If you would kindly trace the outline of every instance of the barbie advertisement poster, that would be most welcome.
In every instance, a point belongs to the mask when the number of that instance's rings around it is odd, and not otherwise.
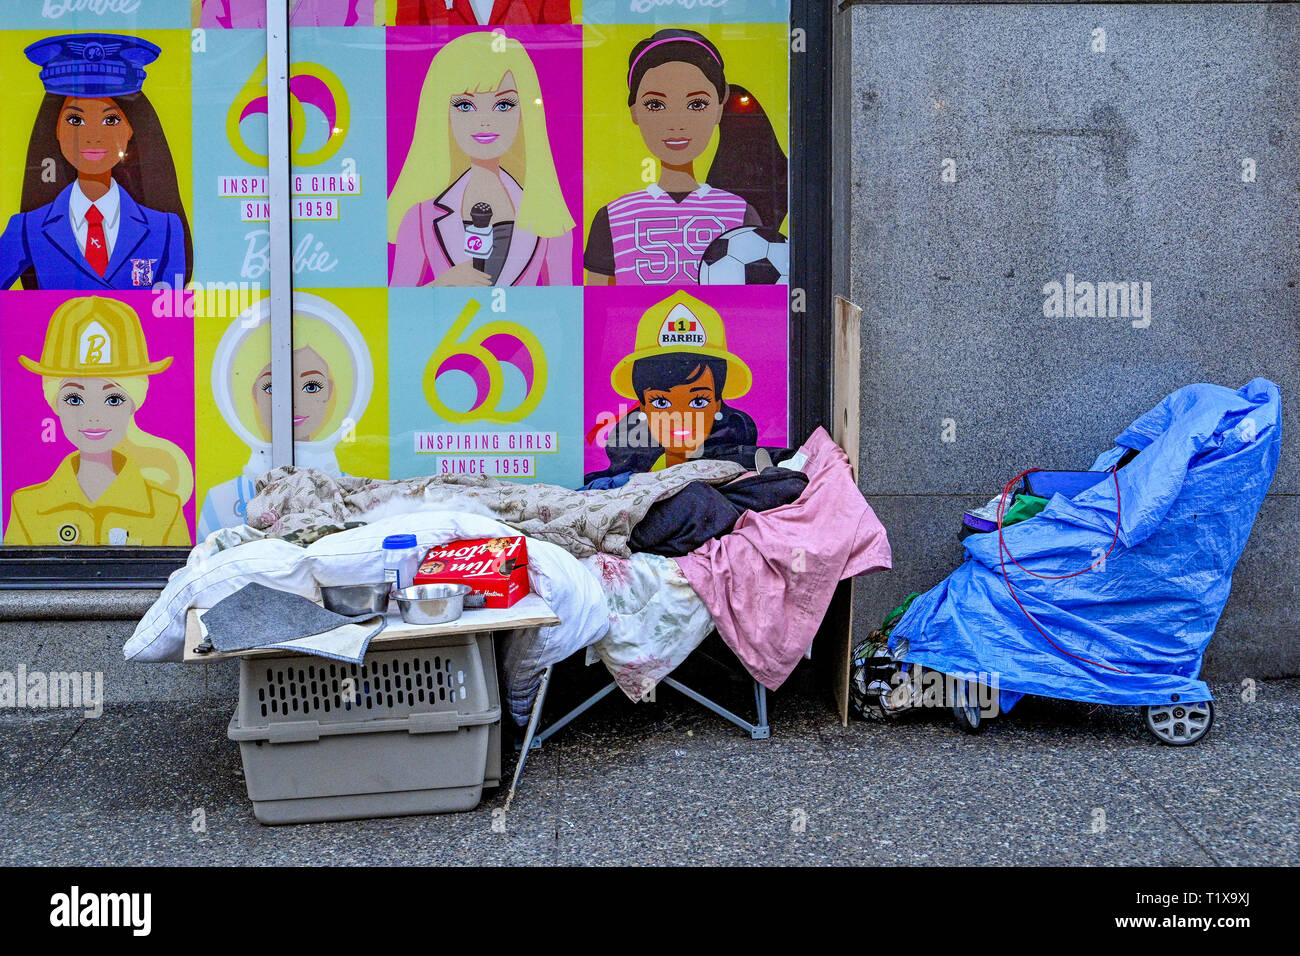
[[[622,473],[660,470],[693,458],[733,453],[738,446],[785,446],[787,439],[787,301],[783,288],[704,288],[671,292],[660,289],[615,290],[585,289],[586,356],[585,361],[584,469],[587,480]]]
[[[787,444],[789,224],[789,29],[786,0],[294,0],[289,5],[289,276],[293,290],[291,380],[271,383],[270,284],[270,144],[265,4],[258,0],[18,0],[0,5],[0,72],[8,79],[8,122],[0,126],[0,383],[9,399],[0,422],[0,497],[4,544],[182,545],[239,524],[273,458],[271,392],[292,389],[294,465],[333,475],[382,478],[469,474],[576,488],[591,480]]]
[[[7,398],[1,449],[6,499],[4,544],[53,545],[188,545],[193,542],[194,500],[193,328],[191,319],[153,316],[154,295],[146,293],[78,294],[37,292],[4,294],[5,323],[0,328],[0,370]]]
[[[490,286],[574,285],[579,283],[582,161],[581,31],[575,27],[518,28],[491,31],[394,29],[389,31],[388,80],[388,119],[390,286]]]

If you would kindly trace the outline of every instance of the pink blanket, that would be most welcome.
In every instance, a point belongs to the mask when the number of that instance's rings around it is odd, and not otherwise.
[[[817,429],[799,451],[808,457],[802,468],[811,480],[797,501],[763,512],[745,511],[732,532],[677,560],[688,581],[706,605],[722,637],[757,681],[774,690],[785,681],[809,646],[825,614],[838,581],[854,575],[891,568],[892,560],[886,532],[854,482],[847,457],[822,427]]]

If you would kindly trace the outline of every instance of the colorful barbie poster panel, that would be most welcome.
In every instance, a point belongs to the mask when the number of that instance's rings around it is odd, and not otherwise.
[[[315,286],[384,286],[384,61],[382,28],[343,30],[300,28],[291,30],[290,82],[293,246],[294,279],[297,284]],[[252,30],[208,31],[202,52],[195,52],[195,138],[211,147],[201,152],[196,170],[197,200],[204,214],[206,247],[200,261],[200,279],[269,284],[269,187],[266,165],[267,142],[265,33]]]
[[[374,26],[383,24],[386,0],[289,0],[289,27],[307,27]],[[264,29],[266,25],[265,0],[196,0],[200,20],[194,25],[210,29]]]
[[[161,281],[183,286],[192,265],[190,110],[190,31],[142,31],[135,34],[6,32],[0,55],[0,74],[6,78],[7,121],[0,125],[0,153],[5,157],[0,198],[0,220],[6,224],[0,242],[0,290],[12,287],[96,291],[149,289]]]
[[[294,345],[292,376],[296,465],[336,475],[347,474],[386,478],[388,450],[387,428],[385,291],[381,289],[294,291]],[[203,317],[196,322],[198,360],[204,371],[196,382],[199,426],[205,439],[199,455],[200,534],[242,523],[245,509],[255,492],[253,480],[271,468],[271,393],[269,300],[263,297],[234,319]]]
[[[194,516],[193,323],[182,316],[155,316],[157,297],[148,293],[70,294],[53,292],[2,293],[5,319],[0,329],[0,371],[7,400],[2,445],[6,545],[186,546],[193,542]]]
[[[584,87],[586,151],[600,160],[587,164],[584,181],[584,262],[587,285],[777,284],[788,280],[788,121],[788,38],[785,24],[747,24],[701,24],[692,29],[629,25],[585,27]]]
[[[290,29],[291,207],[295,284],[309,286],[384,287],[387,277],[383,252],[386,234],[385,147],[385,73],[384,32],[382,28],[331,29]]]
[[[578,27],[522,27],[493,31],[453,29],[389,29],[388,122],[390,286],[566,286],[580,283],[582,140],[581,33]]]
[[[586,353],[584,470],[588,479],[625,472],[657,470],[734,445],[786,446],[787,440],[788,366],[788,321],[786,289],[767,287],[585,290]]]
[[[194,140],[202,145],[195,153],[194,221],[203,223],[203,238],[196,251],[195,278],[202,282],[243,282],[269,288],[269,232],[266,213],[268,186],[267,153],[268,134],[265,77],[266,49],[265,33],[253,30],[207,31],[192,56],[194,81],[192,121]]]
[[[388,23],[400,26],[472,27],[476,26],[507,27],[533,25],[564,25],[580,22],[583,0],[387,0]]]
[[[583,346],[581,289],[496,289],[486,290],[390,289],[390,404],[392,476],[476,474],[574,486],[580,485]]]
[[[62,32],[81,31],[116,31],[130,33],[140,29],[184,29],[188,33],[192,13],[187,3],[174,0],[6,0],[0,7],[0,29],[39,29]]]
[[[583,23],[601,25],[633,23],[661,26],[704,23],[785,23],[789,16],[789,0],[585,0],[583,11]]]

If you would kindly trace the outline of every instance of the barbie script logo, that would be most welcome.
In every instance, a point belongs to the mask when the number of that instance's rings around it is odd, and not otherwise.
[[[114,14],[130,14],[136,12],[140,6],[141,0],[44,0],[41,15],[44,19],[57,19],[69,13],[84,12],[97,15]]]
[[[308,232],[301,237],[294,249],[292,263],[293,273],[300,274],[305,272],[328,273],[338,265],[338,259],[329,253],[322,241],[316,239],[313,233]],[[241,278],[256,280],[267,274],[270,267],[270,230],[258,229],[245,233],[246,248],[241,270]]]
[[[656,7],[669,6],[675,6],[687,10],[699,8],[721,8],[727,6],[727,0],[631,0],[629,8],[631,12],[640,14],[651,13]]]

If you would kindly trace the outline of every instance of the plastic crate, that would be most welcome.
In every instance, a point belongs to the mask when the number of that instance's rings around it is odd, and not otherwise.
[[[239,743],[248,793],[258,821],[270,825],[470,810],[478,804],[488,779],[500,780],[500,704],[491,634],[430,638],[416,647],[370,652],[361,666],[304,655],[241,659],[239,702],[227,735]]]

